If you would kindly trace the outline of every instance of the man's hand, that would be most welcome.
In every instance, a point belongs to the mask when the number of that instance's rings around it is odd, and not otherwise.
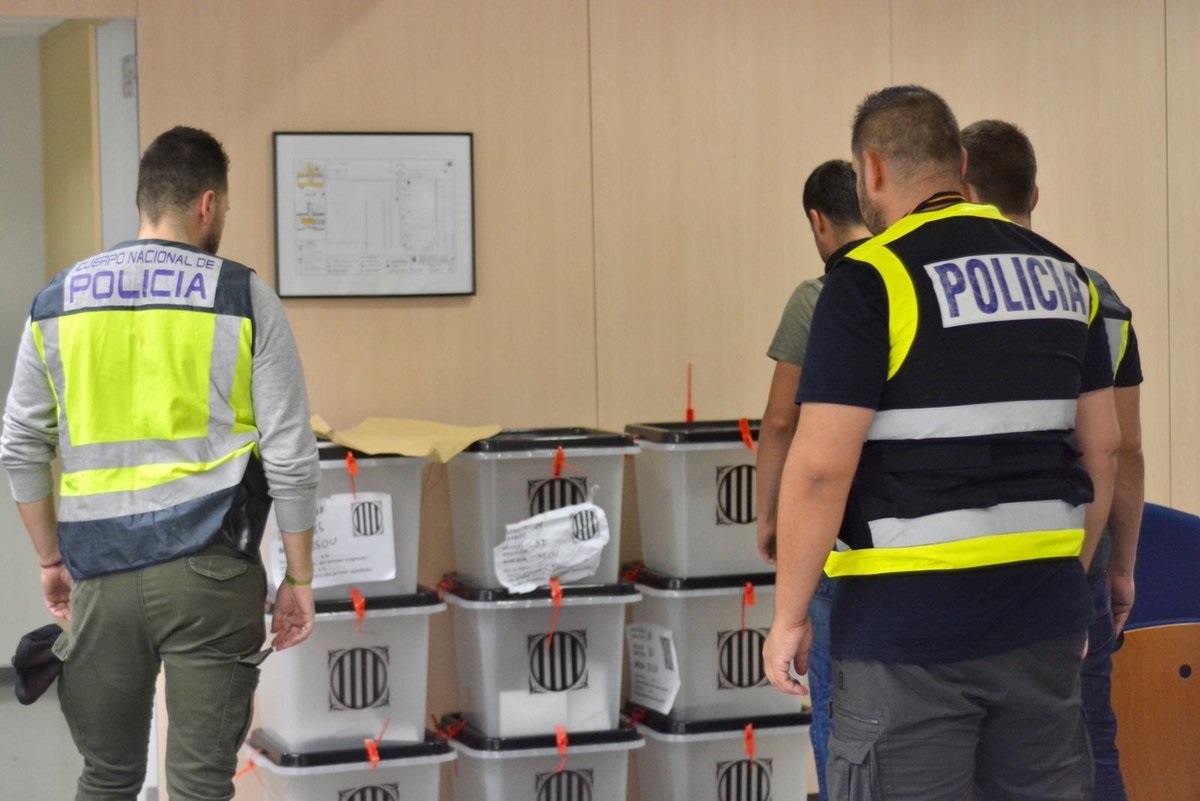
[[[807,673],[808,655],[814,637],[811,622],[807,617],[802,622],[793,626],[783,626],[776,622],[772,626],[763,649],[763,659],[766,676],[770,682],[777,690],[790,695],[806,695],[808,690],[789,674],[793,665],[797,674]]]
[[[52,568],[42,568],[40,580],[47,608],[51,615],[58,619],[70,621],[71,617],[70,603],[71,581],[65,566],[59,565]]]
[[[1111,607],[1113,616],[1114,636],[1120,634],[1130,614],[1134,602],[1135,592],[1134,577],[1130,575],[1120,575],[1110,571],[1108,578],[1111,598]]]
[[[277,592],[271,626],[271,631],[273,635],[272,646],[277,652],[303,642],[311,634],[315,615],[314,599],[311,586],[294,585],[285,581],[281,583]]]
[[[760,555],[765,563],[772,566],[776,565],[776,527],[774,523],[767,523],[760,518],[757,525],[757,545]]]

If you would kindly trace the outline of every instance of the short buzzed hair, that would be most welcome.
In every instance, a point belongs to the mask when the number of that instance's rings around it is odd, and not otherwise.
[[[803,206],[806,213],[817,210],[839,226],[859,225],[864,224],[856,191],[856,180],[853,167],[848,161],[836,159],[827,161],[815,168],[805,182],[802,199]]]
[[[200,195],[211,189],[222,195],[227,191],[229,159],[220,142],[207,132],[194,128],[178,126],[157,137],[143,153],[139,167],[137,194],[137,208],[152,222],[157,223],[164,213],[185,211]]]
[[[957,121],[951,109],[939,95],[921,86],[903,85],[885,88],[868,96],[858,107],[853,125],[852,151],[857,161],[867,149],[878,152],[905,177],[910,178],[927,173],[954,172],[956,176],[961,166],[961,148]]]
[[[961,142],[968,155],[966,181],[984,202],[997,206],[1002,213],[1025,215],[1031,213],[1037,178],[1037,163],[1033,147],[1029,139],[1017,125],[998,120],[981,120],[962,129]]]

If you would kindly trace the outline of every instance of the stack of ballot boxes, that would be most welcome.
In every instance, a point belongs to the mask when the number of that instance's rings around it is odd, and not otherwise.
[[[801,697],[781,695],[766,680],[761,651],[773,617],[774,574],[759,556],[756,543],[755,474],[757,420],[629,425],[626,432],[637,436],[640,449],[635,464],[643,563],[635,569],[635,586],[644,599],[633,610],[627,632],[630,677],[625,712],[648,741],[638,755],[642,801],[682,801],[694,798],[804,798],[807,792],[805,753],[810,715],[804,712]]]
[[[635,730],[620,727],[620,687],[625,610],[640,597],[632,585],[618,582],[622,487],[625,459],[638,450],[631,437],[618,433],[570,428],[507,430],[472,445],[448,463],[456,572],[441,585],[453,616],[460,713],[442,723],[458,756],[454,782],[455,801],[502,801],[519,798],[625,800],[628,752],[644,743]]]
[[[437,800],[440,762],[455,758],[448,744],[429,735],[425,730],[430,616],[447,608],[436,592],[416,585],[423,459],[394,455],[368,455],[324,442],[319,447],[321,469],[313,552],[316,613],[312,635],[301,645],[272,654],[263,664],[257,697],[260,727],[247,739],[253,763],[274,797],[318,800],[351,798]],[[261,548],[272,588],[282,582],[286,565],[281,535],[271,517]]]

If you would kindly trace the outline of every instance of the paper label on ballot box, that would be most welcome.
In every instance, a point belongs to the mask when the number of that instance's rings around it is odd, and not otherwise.
[[[629,657],[630,677],[629,701],[663,714],[669,714],[682,683],[672,630],[649,623],[634,623],[626,626],[626,638]]]
[[[493,549],[497,578],[509,592],[524,593],[549,584],[550,578],[558,578],[562,583],[593,576],[599,568],[602,553],[609,540],[609,528],[604,510],[593,503],[581,503],[558,508],[506,526],[506,539]]]
[[[396,562],[391,495],[386,493],[361,492],[336,494],[318,500],[313,543],[313,588],[344,585],[359,582],[388,581],[396,577]],[[273,556],[273,580],[281,581],[287,568],[281,534],[275,545]]]

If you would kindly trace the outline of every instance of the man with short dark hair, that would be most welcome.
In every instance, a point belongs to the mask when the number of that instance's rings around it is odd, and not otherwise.
[[[811,637],[808,604],[822,571],[840,579],[832,611],[833,722],[827,777],[831,799],[885,798],[889,801],[948,801],[966,798],[1077,801],[1090,795],[1091,765],[1079,708],[1078,669],[1091,612],[1085,574],[1111,499],[1117,434],[1105,335],[1087,274],[1058,246],[961,197],[964,163],[955,116],[939,96],[920,86],[897,86],[872,94],[858,108],[851,142],[862,214],[875,237],[854,249],[829,273],[814,319],[798,397],[801,418],[786,462],[780,500],[775,621],[763,652],[770,683],[786,693],[800,692],[788,669],[804,670]]]
[[[140,221],[138,239],[81,261],[60,273],[35,297],[20,348],[0,439],[0,456],[38,559],[46,605],[55,617],[72,622],[53,647],[64,663],[58,690],[62,708],[84,761],[76,801],[134,799],[144,781],[156,677],[164,665],[168,727],[166,772],[169,794],[175,801],[232,799],[238,749],[249,725],[264,637],[265,574],[257,548],[272,500],[284,543],[288,574],[276,593],[272,646],[278,650],[300,643],[310,635],[314,618],[311,553],[318,466],[299,355],[279,299],[249,268],[216,256],[228,207],[227,156],[219,142],[204,131],[179,126],[159,136],[141,157],[137,196]],[[62,468],[57,511],[52,494],[50,462],[58,451]]]
[[[1140,403],[1141,367],[1136,335],[1131,324],[1132,314],[1103,277],[1089,268],[1088,272],[1100,295],[1100,313],[1105,322],[1114,377],[1114,397],[1120,433],[1120,444],[1114,495],[1109,519],[1087,575],[1095,614],[1088,633],[1088,650],[1081,670],[1081,695],[1095,766],[1095,801],[1126,801],[1116,742],[1116,719],[1111,702],[1112,655],[1117,638],[1134,602],[1134,567],[1144,496],[1144,459],[1141,448]],[[1016,125],[998,120],[981,120],[962,129],[961,142],[969,157],[965,181],[967,197],[977,202],[995,205],[1008,219],[1028,228],[1038,200],[1036,155],[1029,139]]]
[[[776,362],[759,433],[756,476],[758,549],[767,563],[774,565],[777,504],[784,462],[800,414],[795,402],[812,316],[825,275],[799,283],[789,299],[767,355]],[[852,164],[844,160],[830,160],[815,168],[804,183],[802,202],[818,253],[824,262],[826,275],[845,253],[869,237],[859,210]],[[822,801],[826,798],[824,771],[830,726],[829,708],[832,692],[829,673],[829,611],[834,588],[834,580],[823,578],[808,609],[814,625],[814,642],[808,665],[808,681],[812,704],[812,722],[810,733]]]

